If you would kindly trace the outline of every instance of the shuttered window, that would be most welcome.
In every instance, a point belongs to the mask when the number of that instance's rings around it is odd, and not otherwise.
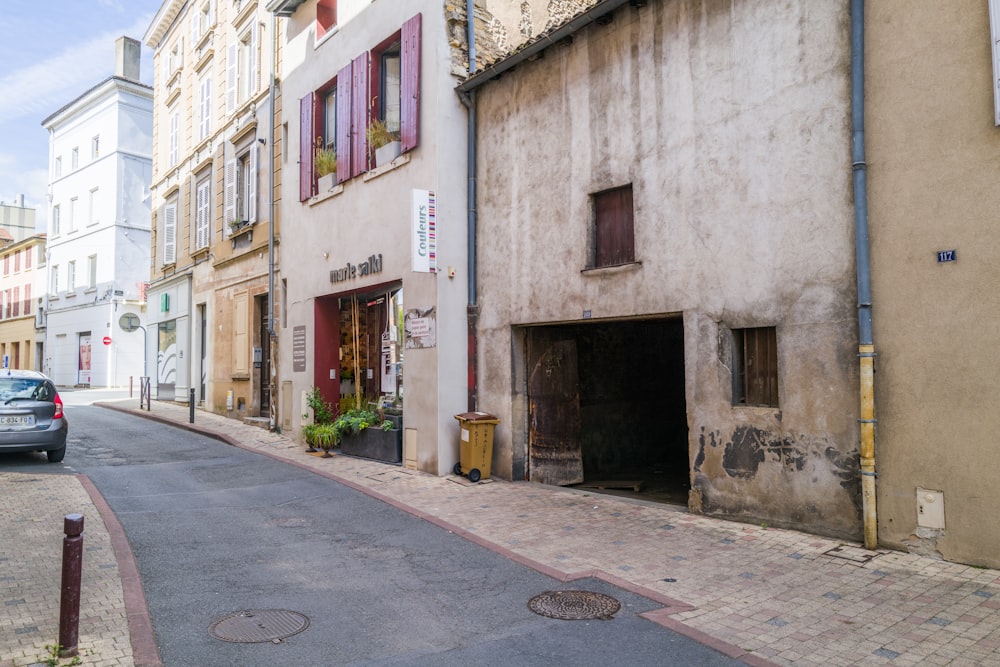
[[[163,213],[164,220],[163,231],[163,263],[167,265],[175,263],[176,259],[176,216],[177,206],[176,202],[165,205]]]
[[[179,156],[179,114],[176,110],[172,110],[170,117],[168,160],[168,166],[172,167],[177,164]]]
[[[207,75],[201,79],[199,87],[200,91],[199,116],[199,140],[207,139],[211,131],[211,77]]]
[[[335,143],[338,161],[337,180],[341,182],[368,171],[369,153],[365,131],[373,117],[389,121],[391,129],[398,133],[403,152],[415,149],[419,140],[420,55],[421,49],[421,15],[417,14],[406,21],[399,31],[374,48],[359,55],[339,70],[334,81],[300,99],[299,153],[300,201],[308,200],[315,192],[314,151],[321,138],[328,146],[331,128],[323,120],[330,115],[325,108],[327,94],[335,90]]]
[[[599,192],[593,196],[594,210],[594,223],[593,268],[623,265],[635,262],[633,206],[633,198],[632,185]]]
[[[989,14],[992,56],[993,87],[995,110],[995,125],[1000,126],[1000,0],[988,0],[988,10]]]
[[[209,246],[211,239],[210,198],[210,178],[205,178],[197,184],[195,201],[196,203],[196,240],[195,246],[198,250]]]
[[[776,327],[759,327],[757,328],[736,329],[732,331],[733,357],[733,405],[778,407],[778,373]]]

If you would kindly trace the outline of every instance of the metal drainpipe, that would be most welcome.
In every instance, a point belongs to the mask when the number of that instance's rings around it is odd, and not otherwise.
[[[851,0],[851,110],[853,134],[852,139],[852,162],[855,211],[855,241],[857,272],[860,380],[860,461],[862,489],[864,541],[866,549],[875,549],[878,543],[877,530],[875,446],[874,381],[874,364],[875,352],[872,329],[872,310],[865,151],[864,134],[864,0]]]
[[[464,94],[460,93],[460,98],[468,110],[467,137],[467,192],[468,212],[467,225],[468,247],[468,304],[467,308],[468,342],[468,411],[478,411],[478,337],[477,333],[479,309],[477,298],[476,227],[476,109],[476,90]],[[476,73],[476,58],[474,16],[474,0],[466,0],[467,20],[468,70],[470,77]]]
[[[274,202],[274,166],[275,154],[274,141],[276,82],[275,73],[277,58],[276,16],[271,12],[270,19],[270,36],[272,47],[271,71],[269,97],[270,119],[268,134],[269,158],[268,171],[269,177],[268,181],[269,185],[268,199],[269,203],[268,246],[268,325],[269,365],[267,382],[270,386],[268,394],[270,404],[268,408],[271,430],[275,429],[278,423],[275,399],[277,386],[275,369],[275,339],[277,335],[274,325],[275,295],[274,284],[275,280],[274,261],[275,257],[274,244],[275,207]],[[272,377],[276,381],[272,385]]]

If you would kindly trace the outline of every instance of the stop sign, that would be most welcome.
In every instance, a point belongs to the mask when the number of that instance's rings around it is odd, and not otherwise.
[[[105,336],[102,341],[104,345],[110,345],[112,342],[112,338],[109,336]]]

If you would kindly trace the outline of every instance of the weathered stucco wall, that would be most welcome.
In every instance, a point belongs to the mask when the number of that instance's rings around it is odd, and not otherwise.
[[[1000,501],[1000,472],[996,464],[996,434],[1000,426],[996,400],[998,392],[997,345],[1000,328],[1000,238],[991,230],[1000,202],[996,176],[1000,171],[1000,128],[995,127],[989,22],[986,2],[966,0],[950,4],[889,2],[869,3],[867,11],[867,83],[869,188],[873,269],[873,304],[877,361],[876,385],[879,542],[957,561],[1000,567],[1000,524],[988,518]],[[918,528],[916,488],[944,492],[945,530]],[[938,264],[936,251],[956,249],[958,261]]]
[[[509,476],[527,443],[521,334],[512,325],[580,321],[585,310],[595,319],[682,312],[693,510],[846,536],[858,536],[856,328],[853,230],[850,185],[848,2],[792,3],[683,0],[620,8],[608,25],[593,25],[479,90],[480,403],[484,410],[500,412],[495,461],[497,474]],[[731,403],[732,378],[726,344],[728,328],[777,326],[780,409],[735,407]],[[636,262],[623,269],[588,271],[592,193],[631,183],[634,191]]]

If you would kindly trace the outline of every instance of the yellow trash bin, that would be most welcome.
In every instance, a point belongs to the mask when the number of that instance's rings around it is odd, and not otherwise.
[[[470,481],[477,482],[481,479],[490,477],[492,456],[493,438],[495,426],[501,422],[496,416],[481,412],[468,412],[455,415],[460,424],[459,462],[455,464],[453,470],[454,474],[467,476]]]

